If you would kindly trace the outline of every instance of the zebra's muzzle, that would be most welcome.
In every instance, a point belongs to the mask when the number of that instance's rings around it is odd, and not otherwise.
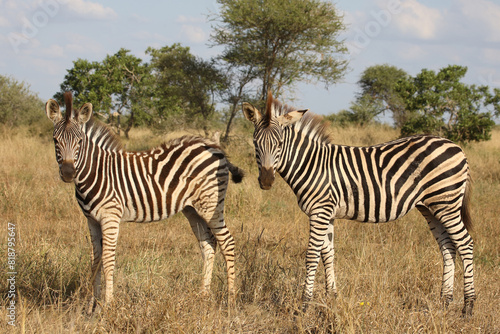
[[[262,169],[261,167],[260,174],[258,180],[259,180],[260,188],[264,190],[268,190],[271,188],[275,178],[274,171],[275,170],[271,167],[272,168],[267,168],[263,167]]]
[[[72,182],[76,174],[76,171],[73,163],[68,161],[63,161],[60,167],[60,176],[63,181],[67,183],[68,183]]]

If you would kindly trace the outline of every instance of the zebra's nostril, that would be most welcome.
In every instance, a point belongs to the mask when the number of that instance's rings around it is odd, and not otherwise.
[[[260,185],[261,189],[266,190],[270,189],[271,188],[275,178],[274,173],[274,169],[272,168],[261,168],[259,179],[258,178]]]
[[[61,165],[60,170],[61,179],[65,182],[72,182],[75,176],[75,168],[73,163],[68,161],[64,161]]]

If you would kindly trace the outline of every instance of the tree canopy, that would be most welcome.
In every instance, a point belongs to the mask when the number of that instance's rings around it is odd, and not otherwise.
[[[5,124],[11,127],[22,125],[32,125],[43,119],[43,115],[40,111],[43,107],[43,103],[39,97],[30,90],[30,86],[24,82],[20,82],[10,77],[0,75],[0,123]]]
[[[401,128],[402,135],[408,135],[421,132],[437,134],[458,142],[465,142],[487,140],[491,138],[491,130],[494,124],[492,117],[493,112],[499,113],[500,107],[499,103],[500,95],[500,90],[495,89],[492,93],[488,86],[469,85],[461,82],[467,71],[467,67],[455,65],[451,65],[441,69],[437,72],[432,70],[424,69],[414,77],[408,77],[399,81],[396,86],[396,90],[404,101],[405,107],[409,114],[408,118]]]
[[[362,90],[357,97],[369,96],[372,100],[378,100],[383,106],[383,107],[380,111],[388,110],[392,112],[394,122],[397,128],[406,122],[406,111],[404,102],[402,98],[396,90],[396,85],[398,81],[407,78],[408,74],[403,70],[387,64],[370,66],[364,70],[358,82],[358,84]]]
[[[197,117],[201,117],[203,130],[207,131],[206,124],[214,116],[216,98],[227,88],[228,84],[226,76],[215,64],[213,60],[207,61],[190,53],[189,47],[183,47],[178,43],[158,49],[148,48],[147,53],[152,56],[151,65],[156,82],[155,93],[158,113],[161,118],[173,113],[192,121]]]
[[[128,118],[125,133],[127,137],[132,126],[146,122],[151,116],[148,112],[148,98],[150,94],[151,76],[147,65],[139,58],[130,54],[130,51],[123,48],[113,55],[107,55],[102,62],[79,59],[73,62],[73,68],[69,69],[61,86],[61,90],[53,96],[62,103],[64,92],[69,90],[73,92],[76,105],[90,102],[94,105],[94,109],[103,117],[109,120],[116,115],[116,125],[119,133],[121,126],[120,116],[126,114]]]
[[[220,7],[219,13],[210,16],[214,24],[211,40],[213,46],[225,46],[220,58],[233,66],[247,69],[247,72],[253,71],[260,82],[259,98],[263,100],[270,89],[275,96],[279,96],[287,89],[291,89],[298,81],[322,82],[327,86],[336,82],[344,75],[348,61],[339,57],[348,51],[338,35],[345,30],[341,16],[331,2],[314,0],[250,0],[246,1],[230,0],[216,0]]]

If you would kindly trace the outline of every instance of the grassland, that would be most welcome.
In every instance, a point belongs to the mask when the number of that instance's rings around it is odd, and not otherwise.
[[[91,246],[86,222],[76,203],[73,186],[60,182],[50,134],[31,136],[22,131],[3,128],[0,132],[0,226],[2,282],[0,289],[2,300],[0,332],[25,333],[376,333],[500,333],[500,130],[495,130],[492,141],[465,146],[474,179],[473,205],[476,289],[478,297],[472,319],[460,317],[463,304],[463,274],[461,262],[457,261],[454,301],[445,311],[439,301],[442,265],[440,252],[423,218],[415,211],[393,224],[364,224],[337,220],[335,230],[336,266],[339,294],[334,303],[324,299],[324,276],[321,266],[317,276],[314,303],[305,315],[293,316],[302,304],[300,300],[305,273],[305,253],[308,235],[308,218],[299,210],[292,192],[282,179],[268,192],[259,189],[250,131],[244,128],[226,149],[233,163],[247,171],[247,176],[241,184],[231,184],[226,200],[226,221],[237,243],[237,308],[228,311],[224,264],[221,255],[217,256],[211,295],[207,298],[199,297],[202,263],[197,243],[184,217],[180,215],[165,221],[148,224],[123,224],[120,232],[115,279],[115,301],[111,306],[90,317],[82,312],[89,292]],[[398,137],[396,130],[381,128],[332,128],[332,136],[338,144],[369,145]],[[7,223],[16,224],[16,328],[7,324]],[[142,130],[133,132],[127,146],[131,149],[142,149],[156,145],[167,138]]]

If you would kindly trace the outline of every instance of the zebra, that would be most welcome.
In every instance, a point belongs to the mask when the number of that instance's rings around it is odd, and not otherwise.
[[[78,110],[73,110],[72,93],[67,91],[64,95],[66,110],[63,118],[58,102],[50,98],[45,107],[47,116],[54,124],[53,138],[60,177],[66,183],[74,183],[76,199],[87,220],[92,243],[91,283],[94,289],[86,312],[93,313],[101,293],[101,267],[104,273],[104,305],[109,305],[113,297],[113,277],[120,222],[150,222],[164,219],[182,211],[189,222],[193,232],[198,240],[203,260],[203,270],[202,293],[207,294],[210,288],[215,252],[218,243],[226,264],[229,301],[233,303],[235,296],[234,240],[224,221],[224,203],[230,172],[234,183],[239,183],[244,176],[243,171],[229,162],[221,148],[210,140],[191,136],[184,136],[147,151],[139,152],[126,151],[120,141],[110,128],[92,117],[93,108],[91,103],[86,103]]]
[[[473,271],[473,241],[468,232],[472,227],[469,200],[471,182],[468,163],[461,147],[446,139],[427,135],[416,135],[369,147],[353,147],[331,144],[321,117],[307,112],[308,110],[296,110],[275,100],[269,92],[264,115],[250,103],[243,103],[242,107],[245,118],[254,124],[253,140],[259,173],[258,181],[262,189],[267,190],[271,188],[277,172],[288,184],[296,195],[299,207],[309,216],[310,233],[306,256],[306,277],[303,295],[303,312],[312,298],[314,281],[320,258],[324,264],[327,296],[335,297],[337,292],[334,270],[333,223],[335,218],[374,223],[393,221],[407,214],[415,206],[425,218],[439,246],[443,259],[443,274],[441,296],[444,306],[452,302],[456,251],[461,255],[464,271],[464,305],[462,313],[467,316],[471,315],[475,298]]]

